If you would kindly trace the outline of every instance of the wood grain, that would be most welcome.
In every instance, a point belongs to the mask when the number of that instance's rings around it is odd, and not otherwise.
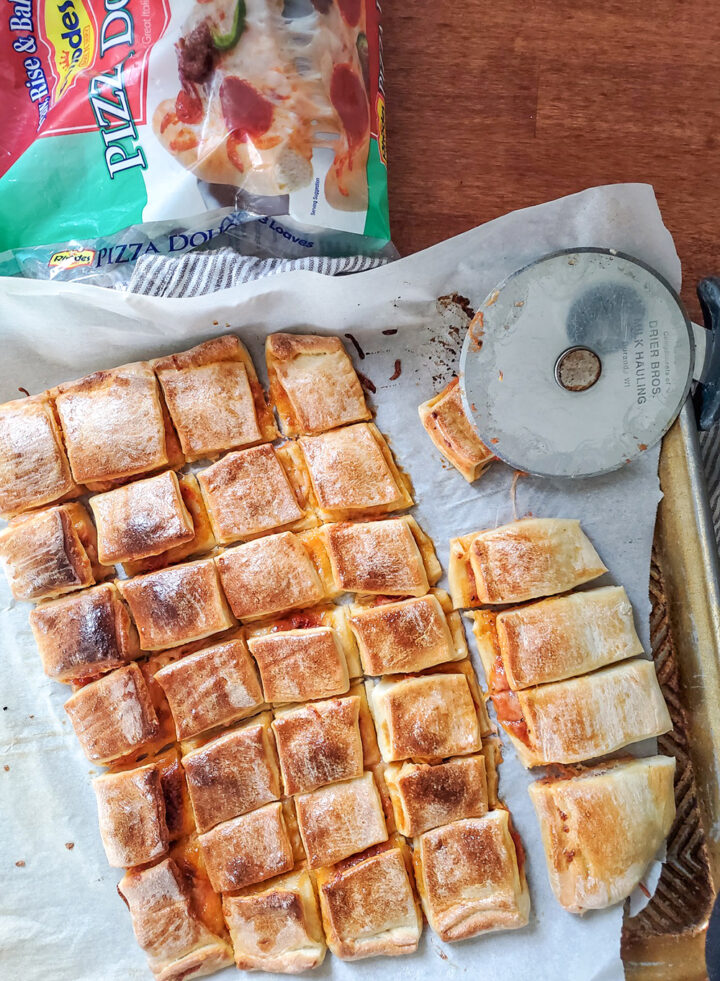
[[[413,252],[514,209],[537,204],[593,185],[621,181],[651,182],[683,263],[683,297],[694,317],[700,316],[694,286],[701,276],[720,273],[715,214],[720,158],[720,21],[708,0],[594,0],[461,0],[412,3],[384,0],[383,15],[388,122],[391,227],[393,239],[403,255]]]

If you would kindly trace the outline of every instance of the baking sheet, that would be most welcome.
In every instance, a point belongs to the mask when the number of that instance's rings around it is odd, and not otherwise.
[[[355,364],[376,386],[377,423],[416,485],[416,518],[434,540],[443,568],[447,568],[448,538],[528,514],[578,517],[612,572],[605,580],[625,584],[635,609],[639,634],[649,650],[647,585],[656,506],[660,496],[656,448],[618,473],[567,484],[527,477],[518,480],[513,494],[511,471],[498,464],[472,488],[443,461],[420,426],[416,406],[440,388],[455,371],[460,342],[450,305],[437,303],[437,297],[457,291],[475,305],[508,273],[545,253],[589,244],[616,248],[645,260],[679,288],[680,266],[669,234],[663,226],[651,187],[644,185],[619,185],[596,189],[504,217],[408,259],[344,280],[297,271],[206,297],[178,300],[118,294],[96,288],[22,280],[0,281],[0,401],[11,399],[20,385],[32,392],[99,368],[178,350],[231,328],[241,334],[261,371],[264,334],[279,328],[354,335],[366,356]],[[27,622],[28,605],[13,602],[4,581],[0,587],[0,618],[4,668],[0,682],[3,889],[0,898],[0,943],[3,978],[91,981],[149,977],[145,959],[134,940],[128,915],[114,889],[120,874],[108,868],[98,835],[89,766],[80,751],[61,707],[69,691],[44,677]],[[417,955],[345,964],[330,956],[314,977],[433,979],[443,975],[499,977],[609,981],[624,977],[619,951],[622,908],[594,912],[580,919],[562,911],[550,893],[537,825],[527,794],[528,775],[505,743],[500,788],[527,849],[532,911],[529,927],[446,946],[426,927]],[[401,376],[390,382],[398,358]]]

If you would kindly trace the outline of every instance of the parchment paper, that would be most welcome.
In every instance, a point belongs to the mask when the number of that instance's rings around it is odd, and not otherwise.
[[[444,463],[420,425],[416,406],[440,388],[454,372],[460,343],[451,314],[436,298],[457,291],[475,305],[508,273],[547,252],[584,245],[613,247],[642,258],[679,288],[680,266],[669,234],[662,223],[652,189],[642,184],[599,188],[502,218],[395,264],[352,277],[335,279],[298,271],[196,299],[155,299],[77,285],[6,279],[0,282],[0,402],[17,396],[18,385],[33,393],[96,369],[179,350],[231,328],[246,341],[261,373],[263,337],[280,328],[355,335],[366,356],[355,364],[376,386],[377,421],[415,485],[417,519],[434,540],[445,569],[450,537],[525,515],[578,517],[610,570],[607,580],[625,585],[634,606],[640,635],[647,649],[649,560],[659,487],[657,477],[658,448],[618,473],[571,483],[520,478],[513,507],[510,470],[499,464],[472,487]],[[0,686],[2,888],[0,892],[0,975],[7,981],[110,981],[150,977],[143,954],[134,941],[128,914],[114,888],[121,875],[108,868],[99,838],[89,765],[81,753],[62,708],[69,690],[44,676],[27,621],[29,605],[13,603],[4,580],[0,586],[0,626],[3,656]],[[446,946],[426,927],[417,955],[344,964],[330,955],[314,977],[342,979],[431,979],[453,977],[611,981],[623,977],[619,951],[621,907],[576,917],[561,910],[549,889],[537,823],[527,795],[528,775],[505,740],[500,788],[525,844],[532,905],[529,927]],[[403,371],[397,381],[389,381],[398,357]]]

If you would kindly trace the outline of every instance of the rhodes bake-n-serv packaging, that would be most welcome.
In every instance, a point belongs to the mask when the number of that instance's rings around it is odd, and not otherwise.
[[[382,52],[378,0],[5,0],[0,15],[0,64],[4,76],[3,139],[0,148],[0,274],[109,282],[128,276],[129,266],[146,253],[179,254],[229,235],[246,250],[281,255],[376,253],[389,243]]]

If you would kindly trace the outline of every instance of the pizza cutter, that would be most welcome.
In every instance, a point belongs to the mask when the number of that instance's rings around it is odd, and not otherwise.
[[[674,422],[695,381],[701,428],[707,428],[720,417],[720,346],[713,344],[720,305],[720,280],[705,279],[697,289],[709,329],[693,324],[674,289],[658,272],[634,257],[609,249],[585,248],[552,253],[510,275],[489,294],[470,324],[460,359],[460,382],[465,409],[482,441],[513,468],[542,476],[580,477],[605,473],[623,466],[657,443]]]

